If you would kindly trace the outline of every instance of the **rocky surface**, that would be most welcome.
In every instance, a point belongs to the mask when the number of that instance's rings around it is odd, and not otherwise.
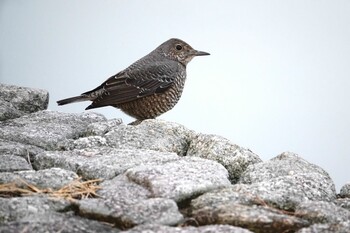
[[[107,120],[104,116],[91,112],[72,114],[45,110],[48,102],[48,93],[42,90],[0,85],[0,102],[4,103],[0,109],[0,232],[177,232],[234,232],[238,233],[253,232],[349,232],[350,220],[350,206],[349,183],[342,187],[340,194],[336,195],[333,181],[323,169],[302,159],[299,155],[289,152],[285,152],[265,162],[250,150],[239,146],[220,136],[201,134],[175,123],[159,120],[146,120],[135,126],[122,124],[120,119]],[[79,178],[83,180],[101,179],[96,198],[66,199],[51,196],[44,192],[22,196],[4,189],[7,185],[12,184],[23,190],[28,188],[28,184],[39,190],[60,190]]]
[[[49,99],[49,93],[45,90],[14,86],[10,85],[0,84],[0,120],[5,120],[19,117],[28,113],[31,113],[46,109],[48,105]]]
[[[350,183],[348,183],[344,185],[340,190],[340,191],[339,195],[344,198],[350,198]]]

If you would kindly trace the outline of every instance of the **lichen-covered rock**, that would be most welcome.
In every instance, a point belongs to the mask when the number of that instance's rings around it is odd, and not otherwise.
[[[349,233],[350,225],[350,221],[345,221],[347,222],[343,222],[332,224],[316,224],[312,225],[309,227],[303,228],[297,231],[296,233]]]
[[[335,200],[334,203],[337,205],[350,211],[350,198],[339,198]]]
[[[270,180],[277,177],[288,176],[292,176],[296,174],[305,174],[316,173],[321,175],[326,178],[325,182],[331,180],[328,173],[318,166],[310,163],[303,159],[295,153],[289,152],[285,152],[265,162],[251,165],[242,176],[240,179],[240,183],[249,184],[266,181]]]
[[[22,112],[14,107],[11,103],[6,101],[2,99],[0,99],[0,121],[7,120],[7,119],[11,119],[19,117],[25,114],[25,113]]]
[[[180,124],[158,120],[151,119],[149,120],[145,120],[136,126],[126,125],[121,125],[118,127],[114,127],[112,130],[105,134],[106,139],[109,146],[120,149],[147,149],[165,152],[174,152],[179,155],[185,155],[192,135],[193,131],[189,130]]]
[[[192,226],[184,227],[173,227],[155,224],[143,224],[145,225],[140,225],[133,228],[123,232],[128,233],[181,233],[252,233],[251,231],[238,227],[226,225],[212,225],[196,227],[190,227]]]
[[[43,196],[31,196],[29,197],[25,197],[3,198],[0,197],[0,224],[15,221],[22,222],[31,221],[33,222],[40,221],[43,217],[63,211],[70,207],[71,204],[67,201],[60,199],[56,199],[50,198]]]
[[[0,232],[12,233],[25,232],[46,233],[51,232],[82,233],[80,232],[89,233],[97,233],[95,232],[104,233],[116,233],[121,231],[116,228],[97,221],[92,220],[83,218],[76,216],[72,213],[68,214],[58,214],[44,215],[40,217],[42,218],[24,221],[15,221],[6,223],[0,225]]]
[[[44,150],[38,147],[26,144],[0,139],[0,155],[17,156],[21,157],[28,161],[32,161],[32,157],[37,154],[44,151]]]
[[[297,205],[307,200],[332,201],[335,199],[336,195],[334,183],[328,174],[322,169],[317,166],[307,162],[295,154],[291,153],[284,153],[267,162],[250,165],[239,180],[240,185],[234,187],[241,193],[251,193],[259,197],[270,204],[279,208],[287,210],[294,210]]]
[[[42,111],[30,114],[14,119],[0,122],[0,138],[10,141],[37,146],[44,149],[49,150],[61,149],[61,145],[67,140],[84,136],[87,132],[86,127],[93,122],[106,121],[105,117],[99,114],[91,112],[86,112],[79,114],[73,114],[50,111]]]
[[[309,221],[313,223],[338,223],[348,221],[350,220],[350,211],[346,209],[342,208],[331,202],[317,201],[308,201],[301,203],[297,208],[295,212],[296,215],[308,220]]]
[[[152,119],[143,121],[137,125],[123,125],[120,119],[107,120],[104,116],[91,112],[77,114],[43,111],[47,107],[48,95],[46,91],[10,86],[0,85],[0,232],[118,232],[122,229],[128,232],[175,232],[179,233],[224,232],[243,233],[256,232],[349,232],[350,216],[349,184],[343,186],[337,199],[333,182],[323,169],[306,161],[292,153],[284,153],[266,162],[262,162],[258,156],[249,150],[241,147],[220,136],[197,133],[181,125],[163,120]],[[24,188],[37,187],[41,189],[59,189],[78,178],[84,180],[102,178],[96,198],[87,198],[79,200],[53,198],[44,193],[31,196],[13,197],[20,194],[19,190],[9,192],[7,183],[15,182],[25,192]],[[28,187],[24,182],[34,185]]]
[[[37,169],[45,169],[53,167],[58,167],[75,172],[86,179],[95,179],[99,178],[106,179],[110,179],[122,173],[128,169],[139,165],[140,164],[147,166],[154,164],[161,164],[168,161],[176,160],[178,157],[175,153],[152,151],[154,150],[141,150],[121,149],[117,149],[109,147],[102,147],[98,148],[90,148],[68,151],[49,151],[41,153],[35,156],[33,166]]]
[[[140,185],[130,181],[125,175],[121,175],[111,180],[107,180],[101,184],[102,189],[98,191],[99,199],[86,199],[78,202],[79,212],[78,210],[79,215],[112,223],[121,228],[129,228],[139,224],[150,223],[157,223],[165,225],[175,225],[182,221],[183,217],[180,213],[176,204],[173,200],[164,198],[157,198],[148,190]]]
[[[339,195],[344,198],[350,198],[350,182],[348,183],[347,183],[341,187]]]
[[[104,137],[100,136],[90,136],[86,137],[82,137],[68,143],[67,144],[65,147],[65,149],[73,150],[74,149],[81,149],[92,148],[107,147],[107,141]]]
[[[220,163],[227,169],[229,173],[230,179],[233,183],[237,182],[241,175],[249,165],[257,163],[262,162],[260,158],[255,154],[248,149],[243,148],[237,145],[232,143],[228,140],[220,136],[215,135],[197,134],[191,140],[191,142],[186,154],[188,156],[192,156],[199,157],[216,161]]]
[[[98,191],[98,195],[102,197],[101,199],[87,200],[83,200],[79,202],[79,214],[94,219],[98,219],[116,224],[119,228],[126,228],[145,223],[156,223],[168,225],[178,224],[183,219],[174,200],[180,201],[203,192],[216,188],[223,187],[230,184],[227,178],[227,171],[218,163],[198,158],[180,158],[182,157],[165,162],[138,166],[129,169],[123,174],[118,176],[111,180],[107,180],[100,184],[102,189]]]
[[[157,197],[171,198],[178,202],[214,189],[226,187],[230,185],[228,178],[228,172],[223,166],[216,162],[199,158],[190,158],[186,157],[159,165],[146,165],[130,168],[125,174],[129,179],[145,187],[152,192],[153,195]]]
[[[10,172],[26,170],[32,170],[32,166],[24,158],[17,156],[8,155],[4,154],[6,155],[0,155],[0,172]]]
[[[268,206],[263,200],[251,193],[242,193],[235,191],[236,184],[227,188],[208,192],[192,200],[190,206],[190,217],[195,220],[194,222],[200,225],[213,224],[226,224],[238,226],[250,229],[254,232],[283,232],[294,231],[309,225],[308,221],[299,218],[288,214],[287,212]]]
[[[92,123],[87,126],[87,134],[99,136],[101,136],[107,133],[113,129],[115,127],[117,127],[123,123],[122,119],[118,118],[119,119],[112,119],[105,121],[96,122]]]
[[[0,172],[0,184],[6,183],[10,183],[14,182],[20,187],[24,187],[28,184],[34,185],[39,188],[45,189],[48,188],[55,189],[59,189],[77,179],[78,179],[78,175],[73,172],[61,169],[62,168],[52,168],[48,169],[36,171],[32,170],[30,171],[8,172]]]
[[[16,118],[26,114],[35,112],[47,109],[49,98],[49,93],[44,90],[32,88],[22,87],[12,85],[0,84],[0,121]]]

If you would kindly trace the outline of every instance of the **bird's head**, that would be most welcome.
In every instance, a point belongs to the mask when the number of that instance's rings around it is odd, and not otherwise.
[[[186,66],[195,56],[199,56],[210,55],[209,53],[193,49],[192,47],[182,40],[173,38],[165,42],[159,46],[156,50],[158,51],[164,56],[170,59],[175,60],[181,63]]]

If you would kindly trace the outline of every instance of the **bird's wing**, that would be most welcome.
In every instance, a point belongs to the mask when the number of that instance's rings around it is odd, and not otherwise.
[[[104,106],[113,105],[129,102],[156,93],[162,93],[174,83],[175,79],[180,73],[177,63],[165,62],[160,62],[147,65],[143,65],[140,69],[125,70],[111,77],[100,86],[89,92],[82,94],[91,96],[96,95],[91,105],[87,109],[95,108]]]

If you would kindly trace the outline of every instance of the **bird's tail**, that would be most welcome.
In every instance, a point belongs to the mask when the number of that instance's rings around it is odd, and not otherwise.
[[[90,100],[88,96],[87,96],[82,95],[73,97],[65,99],[64,99],[57,101],[57,104],[60,105],[64,105],[72,103],[85,101]]]

